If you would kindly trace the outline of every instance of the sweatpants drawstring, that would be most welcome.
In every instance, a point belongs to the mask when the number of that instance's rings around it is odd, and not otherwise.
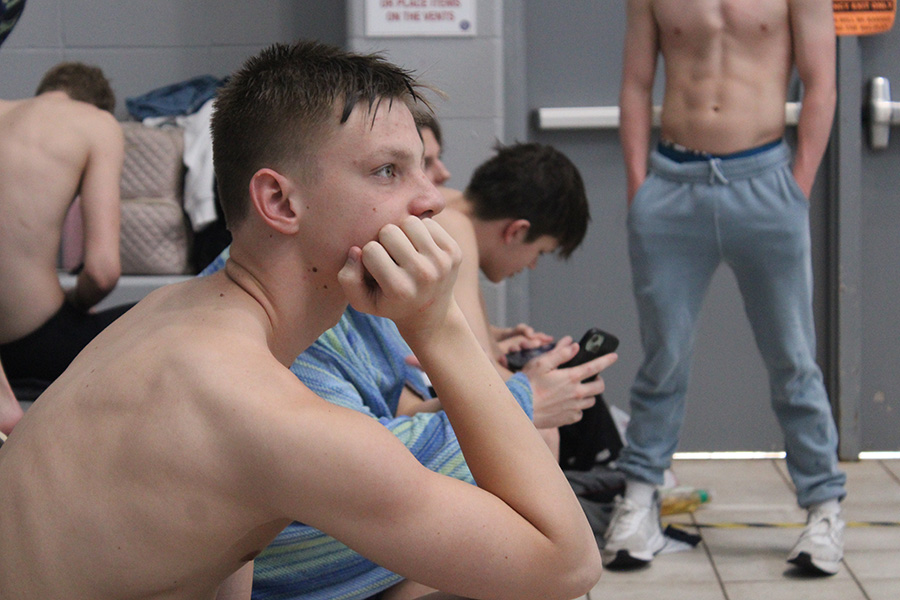
[[[709,159],[710,168],[709,183],[711,185],[717,181],[724,185],[728,185],[730,182],[724,174],[721,168],[722,159],[714,157]]]

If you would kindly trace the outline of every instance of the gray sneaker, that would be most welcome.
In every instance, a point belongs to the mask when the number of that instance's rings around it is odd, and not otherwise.
[[[601,553],[604,566],[611,569],[634,569],[648,564],[656,554],[660,552],[666,544],[660,523],[658,494],[654,494],[654,498],[650,507],[644,507],[622,497],[617,498],[615,508],[608,528],[604,535],[605,543]]]
[[[787,561],[812,574],[832,575],[837,573],[843,556],[843,532],[845,524],[840,514],[826,513],[812,508],[809,512],[807,524],[802,533],[799,540],[790,553]]]

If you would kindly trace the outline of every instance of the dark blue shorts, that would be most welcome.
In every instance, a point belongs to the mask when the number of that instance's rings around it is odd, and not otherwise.
[[[12,382],[19,380],[33,380],[52,382],[63,372],[82,349],[98,334],[133,305],[126,305],[94,313],[84,313],[65,301],[59,311],[35,331],[17,340],[4,344],[0,344],[0,358],[8,379]]]

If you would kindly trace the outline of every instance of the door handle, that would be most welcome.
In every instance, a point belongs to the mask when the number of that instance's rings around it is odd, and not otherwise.
[[[870,145],[872,149],[885,149],[888,145],[891,125],[900,125],[900,102],[893,102],[891,98],[890,83],[886,77],[874,77],[870,83],[869,121]]]

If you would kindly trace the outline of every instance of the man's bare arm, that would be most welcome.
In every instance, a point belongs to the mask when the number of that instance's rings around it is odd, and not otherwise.
[[[448,334],[435,336],[436,350],[423,353],[421,344],[411,343],[415,350],[430,357],[423,361],[434,375],[434,362],[449,363],[459,381],[451,381],[439,374],[432,380],[439,394],[448,399],[444,403],[479,488],[426,470],[383,426],[364,416],[322,403],[313,410],[305,409],[289,419],[282,417],[266,428],[265,453],[282,460],[278,468],[261,467],[255,471],[272,477],[258,488],[296,510],[292,513],[385,567],[421,584],[466,596],[526,599],[570,598],[585,594],[598,576],[597,565],[572,567],[572,562],[589,565],[597,544],[575,525],[583,516],[570,492],[551,470],[559,470],[547,447],[521,409],[509,396],[502,381],[484,355],[458,311]],[[546,587],[561,573],[568,573],[565,586]],[[301,431],[296,423],[314,424],[313,432]],[[245,448],[248,456],[260,455],[252,446]],[[502,574],[505,581],[500,591],[496,579]],[[312,460],[295,460],[299,456],[311,456]],[[297,441],[282,445],[284,438]]]
[[[835,30],[831,3],[820,0],[791,0],[790,13],[794,60],[804,90],[798,125],[798,139],[793,171],[796,180],[804,194],[808,197],[830,136],[836,101]]]
[[[658,53],[658,33],[650,0],[627,0],[627,20],[620,101],[620,137],[625,162],[627,182],[627,198],[629,206],[646,176],[652,121],[652,92]]]
[[[84,231],[84,266],[78,277],[76,286],[66,294],[73,305],[85,311],[100,302],[115,286],[121,273],[119,241],[120,231],[120,183],[124,152],[123,134],[121,128],[112,115],[98,110],[92,134],[91,148],[80,188],[80,199]]]
[[[394,436],[370,419],[311,398],[308,390],[288,403],[282,393],[272,393],[273,409],[299,413],[291,418],[266,413],[253,418],[267,421],[261,450],[272,458],[270,468],[253,469],[253,473],[265,479],[270,503],[277,503],[386,567],[422,584],[462,595],[507,598],[569,598],[585,594],[599,577],[598,548],[577,499],[539,435],[483,352],[451,294],[455,265],[449,272],[445,257],[459,252],[451,238],[434,223],[410,218],[403,222],[404,239],[392,225],[383,229],[379,244],[367,244],[362,255],[353,251],[340,277],[354,307],[393,319],[430,377],[453,426],[478,487],[431,472],[422,466]],[[272,386],[302,386],[288,373],[272,379]],[[380,285],[376,291],[364,283],[367,270]],[[292,456],[311,456],[311,460],[291,460]]]

